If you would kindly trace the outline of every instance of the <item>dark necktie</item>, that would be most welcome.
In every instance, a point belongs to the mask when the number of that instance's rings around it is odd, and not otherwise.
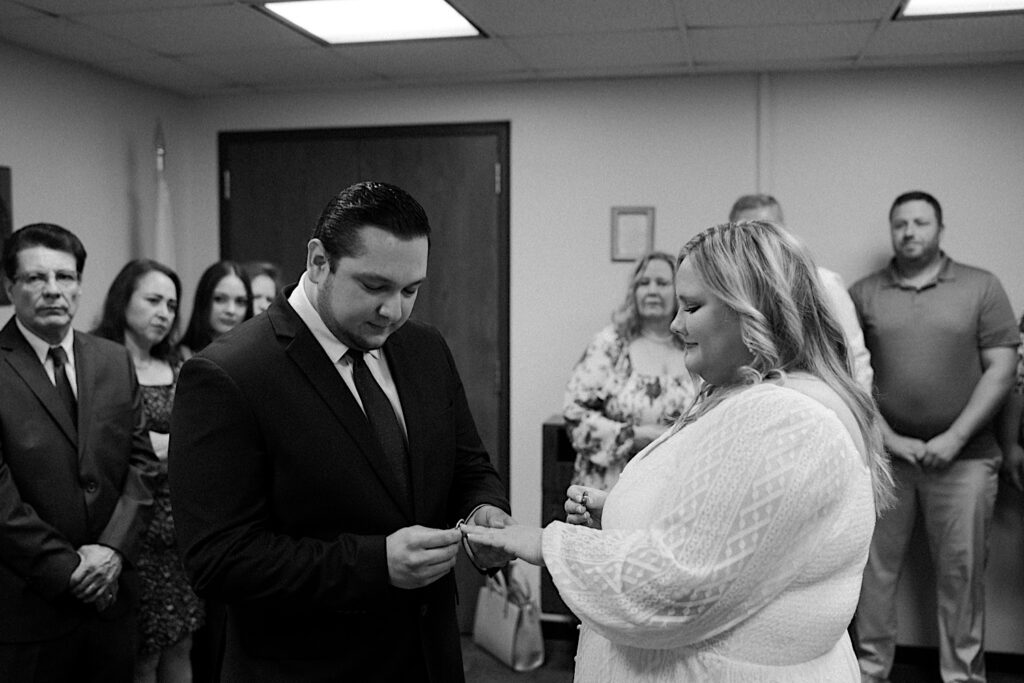
[[[48,354],[53,363],[55,384],[58,394],[68,411],[73,423],[77,426],[77,402],[69,380],[65,366],[68,360],[65,350],[59,346],[49,348]]]
[[[380,444],[389,464],[400,484],[403,500],[410,500],[409,468],[407,451],[404,433],[390,401],[367,367],[362,352],[351,348],[347,353],[352,362],[353,381],[362,402],[366,417]]]

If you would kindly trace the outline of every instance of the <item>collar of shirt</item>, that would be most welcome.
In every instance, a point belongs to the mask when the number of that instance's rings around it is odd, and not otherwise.
[[[922,286],[918,287],[905,284],[899,272],[895,257],[891,259],[886,270],[888,277],[888,287],[915,289],[920,290],[933,286],[941,281],[950,281],[956,279],[953,271],[954,261],[942,251],[940,251],[941,266],[935,278]]]
[[[38,336],[26,327],[19,319],[15,318],[16,325],[32,348],[40,362],[45,366],[48,360],[48,354],[49,350],[52,345]],[[59,345],[65,350],[68,360],[68,364],[73,371],[75,369],[74,340],[74,330],[70,328]]]
[[[304,286],[308,278],[303,272],[298,284],[289,296],[288,302],[312,333],[327,355],[359,405],[364,410],[361,398],[354,384],[352,364],[344,357],[349,347],[337,339],[327,327],[305,293]],[[382,348],[367,351],[364,357],[367,367],[378,383],[392,405],[401,426],[408,436],[404,413],[395,382],[385,361]]]
[[[52,383],[56,383],[54,366],[48,355],[51,344],[35,334],[22,324],[20,320],[15,317],[16,325],[35,353]],[[67,356],[66,373],[74,395],[78,397],[77,377],[74,350],[74,330],[71,327],[59,345],[65,350]]]
[[[304,271],[297,285],[289,296],[288,302],[306,325],[334,364],[338,364],[350,348],[338,339],[328,328],[318,312],[314,307],[305,292],[305,284],[307,280],[307,275]],[[382,350],[378,348],[365,352],[379,363],[383,361]]]

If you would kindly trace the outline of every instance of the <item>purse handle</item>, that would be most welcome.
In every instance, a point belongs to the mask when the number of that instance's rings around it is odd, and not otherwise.
[[[505,599],[506,603],[516,604],[518,606],[524,606],[532,604],[532,597],[530,588],[528,584],[513,578],[512,573],[515,565],[510,563],[507,567],[488,577],[488,581],[491,585],[491,589],[500,593]],[[513,592],[517,594],[518,600],[513,601]],[[507,570],[509,577],[507,580],[505,574]]]

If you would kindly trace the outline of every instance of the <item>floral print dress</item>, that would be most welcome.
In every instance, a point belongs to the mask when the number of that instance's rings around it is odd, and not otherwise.
[[[659,424],[667,427],[690,405],[697,391],[689,375],[652,375],[636,372],[629,353],[630,341],[616,332],[614,326],[608,326],[596,335],[575,367],[566,390],[563,413],[571,443],[577,454],[572,482],[605,490],[613,486],[626,463],[640,450],[634,440],[634,425]]]
[[[170,500],[166,461],[162,461],[154,498],[154,516],[143,537],[138,560],[138,568],[142,586],[140,603],[139,626],[141,635],[140,650],[145,653],[157,652],[173,645],[198,629],[204,622],[203,604],[190,587],[176,546]],[[175,384],[141,387],[147,431],[169,433]]]

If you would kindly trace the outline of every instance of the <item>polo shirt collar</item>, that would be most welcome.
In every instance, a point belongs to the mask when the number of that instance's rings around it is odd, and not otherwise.
[[[942,263],[936,277],[932,280],[919,287],[911,287],[903,284],[898,271],[895,256],[891,259],[886,270],[888,287],[922,289],[933,286],[939,282],[952,281],[956,279],[954,269],[955,263],[945,252],[940,250],[940,258]]]

